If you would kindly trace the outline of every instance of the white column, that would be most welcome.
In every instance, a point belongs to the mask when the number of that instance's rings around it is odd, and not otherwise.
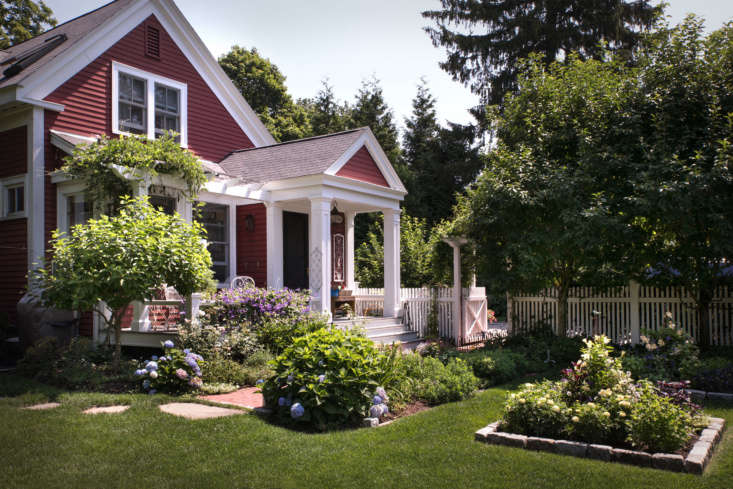
[[[310,288],[313,295],[312,309],[330,315],[331,300],[330,296],[331,284],[331,232],[330,228],[331,220],[331,199],[318,197],[309,199],[311,204],[309,238],[310,242],[309,251],[309,274]]]
[[[454,338],[457,346],[460,346],[462,317],[462,303],[461,299],[462,289],[461,264],[461,260],[460,245],[451,245],[453,248],[453,324]]]
[[[384,317],[396,317],[401,315],[400,278],[400,210],[388,209],[383,210],[384,220]]]
[[[354,291],[355,287],[355,264],[354,251],[355,247],[354,236],[354,221],[356,213],[354,212],[345,212],[345,223],[346,259],[345,268],[346,266],[346,289]]]
[[[283,235],[283,209],[278,203],[266,203],[266,224],[267,258],[267,288],[280,289],[284,287]]]
[[[27,215],[28,235],[28,269],[35,269],[42,266],[46,247],[45,238],[45,165],[44,136],[44,109],[35,106],[32,110],[32,122],[28,126],[28,180],[25,195],[25,206]]]

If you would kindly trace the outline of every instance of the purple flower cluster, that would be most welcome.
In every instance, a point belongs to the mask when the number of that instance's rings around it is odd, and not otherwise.
[[[142,378],[142,388],[150,394],[156,393],[158,389],[170,392],[177,392],[187,390],[191,387],[200,388],[203,384],[201,377],[201,368],[198,363],[203,361],[203,357],[187,349],[182,351],[174,348],[174,343],[170,340],[163,342],[164,356],[152,356],[149,361],[144,362],[144,367],[136,370],[135,375]]]
[[[202,307],[209,324],[228,325],[254,325],[266,318],[273,317],[292,317],[308,313],[309,309],[310,293],[306,291],[298,291],[285,288],[278,290],[250,287],[235,289],[222,289],[213,296],[211,302]]]

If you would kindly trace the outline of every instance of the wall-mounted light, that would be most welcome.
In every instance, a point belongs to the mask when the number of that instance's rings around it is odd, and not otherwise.
[[[248,214],[245,218],[245,229],[249,232],[253,232],[255,228],[255,220],[253,215],[252,214]]]

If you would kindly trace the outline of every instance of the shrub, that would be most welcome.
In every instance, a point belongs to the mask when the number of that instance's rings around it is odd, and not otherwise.
[[[697,411],[698,407],[692,404],[678,386],[660,384],[660,390],[656,389],[647,380],[635,385],[630,375],[621,368],[621,359],[610,357],[609,339],[600,335],[592,341],[586,340],[579,360],[563,371],[564,377],[558,382],[547,381],[537,384],[526,384],[516,393],[510,395],[505,405],[501,429],[529,435],[571,439],[617,446],[627,444],[643,449],[673,451],[682,447],[700,420]]]
[[[726,366],[715,368],[717,362],[713,362],[713,368],[707,369],[703,369],[696,375],[692,377],[691,384],[693,388],[714,392],[718,392],[733,393],[733,363],[730,363]]]
[[[222,289],[211,297],[209,302],[201,306],[201,310],[204,314],[203,323],[217,326],[236,327],[245,327],[254,329],[266,319],[275,317],[288,318],[293,318],[309,312],[310,293],[306,291],[295,291],[287,289],[278,290],[250,287],[235,289]]]
[[[324,328],[294,339],[292,345],[286,348],[273,363],[275,374],[263,384],[262,389],[266,405],[272,408],[279,421],[303,423],[320,430],[335,426],[357,423],[367,415],[373,394],[378,386],[377,380],[383,376],[384,359],[369,338],[333,328]]]
[[[270,377],[274,372],[268,364],[272,357],[267,351],[258,351],[246,359],[244,363],[237,362],[226,357],[219,355],[207,358],[201,365],[202,375],[202,380],[207,384],[225,383],[240,386],[254,386],[257,380]]]
[[[203,323],[199,325],[192,325],[190,321],[185,321],[179,325],[179,342],[181,347],[197,352],[205,358],[211,358],[219,356],[239,362],[243,362],[250,356],[264,349],[255,336],[246,329],[238,327],[226,328]]]
[[[164,355],[160,357],[154,356],[144,364],[144,367],[136,370],[135,375],[142,379],[142,388],[150,394],[154,394],[159,391],[177,393],[200,388],[202,384],[201,376],[202,372],[198,362],[204,361],[201,356],[187,349],[183,350],[175,348],[173,342],[169,340],[163,343]]]
[[[527,372],[528,362],[521,354],[506,350],[500,349],[499,350],[473,352],[461,357],[472,367],[474,374],[482,380],[483,385],[488,386],[504,383],[520,377]]]
[[[629,424],[629,432],[628,439],[633,446],[651,451],[672,452],[685,445],[691,434],[692,418],[688,412],[668,398],[658,395],[650,383],[641,383],[640,398],[634,405]]]
[[[263,320],[262,324],[258,326],[255,332],[256,337],[260,344],[276,354],[282,353],[286,347],[292,344],[294,338],[305,335],[328,326],[328,321],[325,316],[318,314],[307,314],[302,316],[290,317],[270,317]]]
[[[396,359],[395,371],[399,373],[388,384],[388,390],[393,393],[393,397],[398,407],[419,400],[432,404],[437,404],[465,399],[475,391],[478,385],[478,380],[474,375],[469,365],[463,360],[456,358],[450,358],[445,366],[440,360],[430,357],[422,357],[417,353],[400,354]]]
[[[112,367],[113,351],[110,347],[102,345],[94,345],[88,338],[74,337],[68,345],[60,345],[56,339],[48,337],[40,340],[26,351],[24,356],[18,363],[18,373],[52,385],[72,389],[108,389],[119,390],[132,386],[133,379],[128,370],[134,367],[135,363],[125,359],[125,368],[120,372],[116,372]]]

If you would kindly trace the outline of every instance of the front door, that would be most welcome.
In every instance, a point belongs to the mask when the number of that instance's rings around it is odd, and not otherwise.
[[[308,234],[308,215],[294,212],[283,212],[283,247],[284,283],[285,287],[293,289],[307,289],[309,286],[308,275],[308,245],[309,241]]]

